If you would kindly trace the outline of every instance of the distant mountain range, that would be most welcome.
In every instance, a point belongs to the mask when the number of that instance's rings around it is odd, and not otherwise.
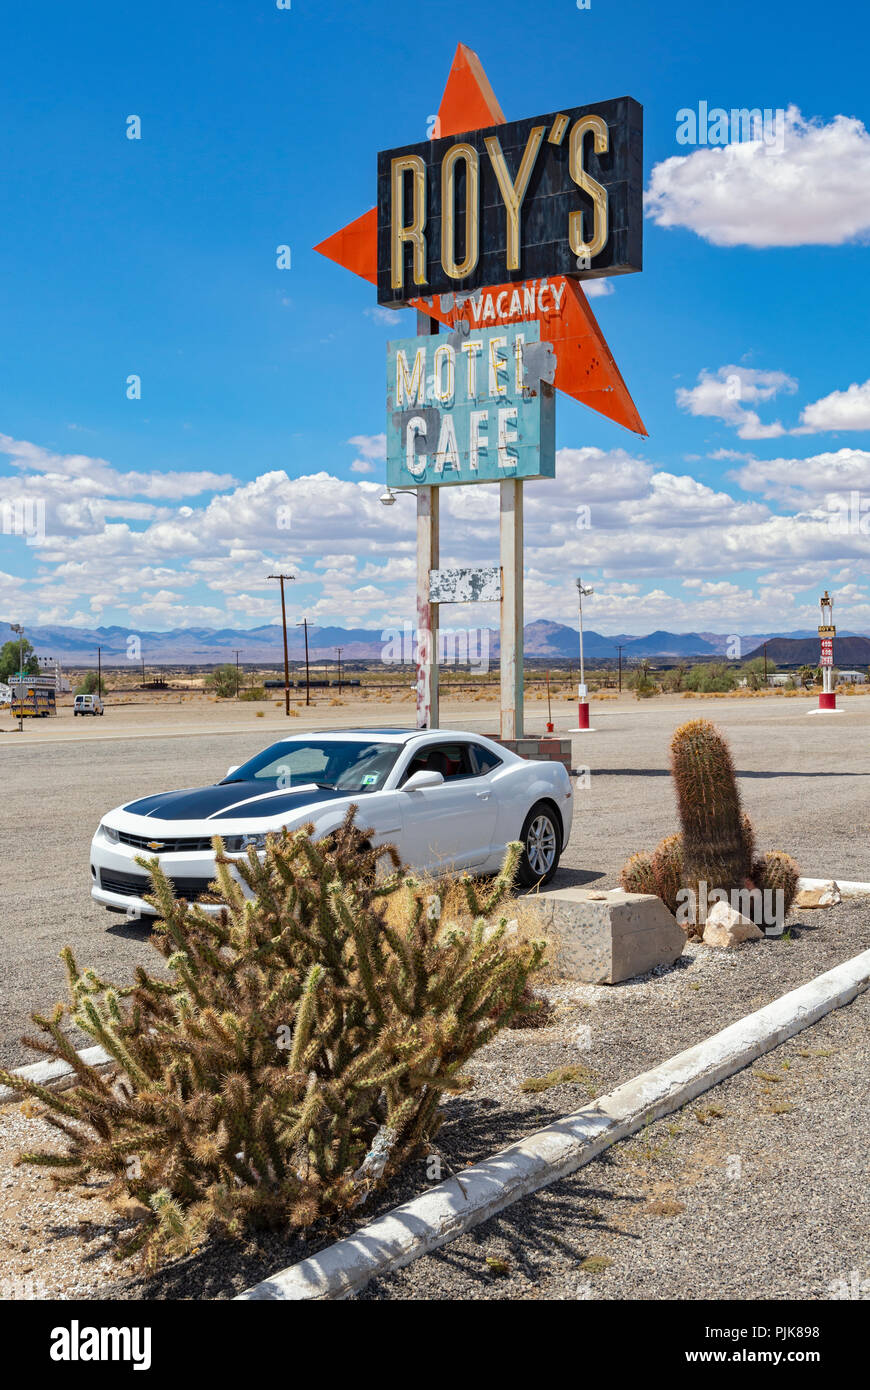
[[[784,638],[774,638],[767,641],[767,659],[776,665],[787,666],[803,665],[818,666],[820,653],[818,635],[802,640],[791,640]],[[838,635],[834,638],[833,655],[835,665],[842,669],[865,669],[870,663],[870,637],[850,634]],[[764,648],[760,645],[756,650],[749,652],[747,659],[764,656]]]
[[[104,666],[135,664],[129,645],[131,636],[138,637],[145,666],[206,665],[235,660],[237,649],[243,664],[279,665],[283,658],[282,630],[277,623],[250,629],[188,628],[154,632],[115,626],[86,629],[68,626],[35,626],[24,630],[40,657],[74,667],[96,667],[98,646]],[[713,659],[718,656],[737,654],[744,658],[761,653],[761,645],[767,641],[770,661],[804,661],[813,664],[818,660],[818,636],[812,629],[741,636],[739,653],[734,652],[734,636],[710,632],[680,633],[658,630],[645,636],[633,634],[604,635],[592,629],[584,629],[584,653],[589,660],[617,658],[617,645],[623,646],[623,661],[629,663],[640,658]],[[341,647],[343,662],[380,659],[386,643],[397,637],[397,630],[309,626],[309,654],[312,661],[335,660],[337,647]],[[577,660],[579,644],[577,628],[546,620],[536,620],[524,628],[525,656],[534,659]],[[835,656],[839,664],[867,665],[870,656],[850,653],[849,639],[870,645],[865,636],[844,631],[838,636]],[[777,657],[772,644],[785,639],[806,642],[807,657]],[[294,628],[289,632],[291,661],[295,664],[304,659],[303,632]],[[489,654],[498,655],[499,637],[497,629],[488,629]],[[0,645],[14,637],[8,623],[0,621]],[[471,658],[479,656],[482,636],[470,636]],[[442,610],[442,627],[462,631],[459,622],[452,623]],[[405,651],[412,650],[412,626],[408,623]],[[464,647],[461,640],[455,644],[460,655]]]

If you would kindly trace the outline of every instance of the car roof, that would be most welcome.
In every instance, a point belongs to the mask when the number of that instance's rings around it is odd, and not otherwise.
[[[341,740],[348,737],[366,739],[377,738],[386,742],[404,744],[418,738],[433,736],[477,740],[483,736],[460,730],[424,729],[410,729],[370,727],[368,728],[352,728],[337,730],[312,730],[288,735],[278,742],[293,742],[308,739]]]

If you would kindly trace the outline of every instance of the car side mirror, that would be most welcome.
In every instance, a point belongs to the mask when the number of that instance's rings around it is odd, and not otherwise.
[[[433,770],[419,770],[412,775],[400,790],[407,792],[425,789],[443,784],[444,778],[441,773]]]
[[[239,765],[231,765],[227,770],[226,775],[225,773],[226,778],[231,777],[238,769]]]

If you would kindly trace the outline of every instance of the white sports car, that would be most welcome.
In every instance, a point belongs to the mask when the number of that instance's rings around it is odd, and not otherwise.
[[[526,760],[481,735],[441,730],[368,729],[291,736],[272,745],[214,785],[152,795],[112,810],[102,821],[91,843],[91,897],[109,909],[132,917],[155,914],[143,897],[151,883],[135,856],[158,856],[179,897],[194,901],[216,875],[211,838],[220,835],[228,852],[242,854],[251,845],[264,849],[266,834],[313,823],[317,837],[336,829],[351,804],[358,803],[357,825],[369,831],[372,846],[394,843],[404,864],[432,872],[494,872],[500,867],[508,842],[520,840],[524,847],[519,876],[524,885],[544,884],[552,877],[571,832],[573,789],[563,763]]]

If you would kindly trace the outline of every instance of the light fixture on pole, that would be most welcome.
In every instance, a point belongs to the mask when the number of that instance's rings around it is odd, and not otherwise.
[[[387,485],[384,492],[381,494],[379,499],[382,505],[389,507],[395,505],[396,497],[398,494],[416,496],[416,490],[412,489],[400,488],[394,489]]]
[[[583,583],[579,575],[575,581],[578,594],[579,632],[580,680],[578,690],[578,724],[577,729],[571,732],[582,732],[591,731],[589,723],[589,709],[585,679],[583,632],[582,601],[583,597],[591,597],[594,592],[592,587]]]

